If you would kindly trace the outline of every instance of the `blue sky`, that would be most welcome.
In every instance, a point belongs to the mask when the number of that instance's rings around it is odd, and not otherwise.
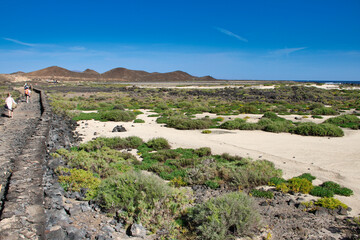
[[[0,73],[9,73],[17,71],[32,71],[55,65],[72,70],[84,71],[87,67],[101,73],[116,67],[121,67],[152,72],[165,72],[181,70],[197,76],[209,75],[223,79],[307,80],[360,80],[360,0],[337,1],[329,0],[254,0],[250,1],[232,0],[215,1],[211,0],[154,0],[150,1],[140,0],[72,0],[21,1],[15,0],[0,0]]]

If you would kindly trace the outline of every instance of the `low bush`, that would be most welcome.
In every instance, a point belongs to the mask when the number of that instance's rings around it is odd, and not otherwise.
[[[280,133],[281,132],[289,132],[292,128],[292,123],[284,121],[274,121],[276,122],[272,122],[262,127],[264,128],[261,128],[265,131],[270,132]]]
[[[187,184],[183,179],[181,176],[173,178],[170,182],[170,185],[176,187],[182,187],[187,185]]]
[[[314,119],[323,119],[323,117],[318,115],[312,115],[311,117]]]
[[[280,191],[284,193],[288,193],[290,190],[290,189],[287,183],[286,182],[282,182],[276,185],[276,190]]]
[[[158,138],[154,138],[145,143],[150,148],[157,151],[158,150],[166,149],[170,149],[171,146],[165,138],[160,137]]]
[[[310,192],[311,195],[321,197],[332,197],[334,196],[334,192],[329,189],[319,186],[315,186]]]
[[[341,115],[341,116],[330,118],[325,121],[325,123],[328,123],[336,125],[342,127],[346,128],[359,129],[360,127],[360,120],[357,116],[353,115]]]
[[[304,193],[306,194],[310,192],[313,188],[313,187],[312,183],[308,180],[304,178],[296,178],[296,177],[288,180],[288,186],[290,191]]]
[[[144,123],[146,122],[142,119],[136,119],[132,122],[135,123]]]
[[[220,128],[225,129],[233,130],[238,129],[239,129],[240,125],[246,122],[244,119],[236,118],[236,119],[228,121],[225,122],[220,125]]]
[[[108,111],[100,112],[101,116],[101,119],[105,121],[120,121],[127,122],[132,121],[136,118],[136,114],[134,112],[130,111],[114,110],[110,110],[112,111]]]
[[[64,158],[64,159],[69,167],[82,169],[88,171],[95,173],[102,178],[105,178],[111,175],[126,171],[132,169],[131,163],[135,160],[134,156],[128,153],[123,153],[119,151],[112,149],[108,147],[103,147],[94,151],[88,152],[84,150],[78,150],[68,151],[64,149],[56,152]]]
[[[205,118],[201,119],[191,119],[187,117],[181,116],[174,116],[168,118],[165,123],[166,123],[167,127],[176,128],[176,129],[185,130],[204,129],[206,129],[212,126],[213,124],[213,122],[209,119]],[[158,123],[160,122],[158,121],[157,121]]]
[[[224,118],[222,117],[217,117],[211,120],[214,120],[212,121],[219,122],[224,121]]]
[[[323,197],[325,198],[318,199],[314,204],[322,207],[330,209],[335,209],[339,207],[344,207],[342,208],[347,209],[348,207],[347,205],[343,203],[339,200],[331,197]]]
[[[345,196],[349,196],[353,195],[353,191],[352,190],[348,188],[342,187],[338,184],[334,182],[330,181],[326,181],[328,182],[324,182],[321,186],[332,191],[336,194]]]
[[[72,120],[76,121],[85,120],[90,120],[95,119],[93,120],[101,121],[102,119],[100,114],[98,113],[78,113],[77,115],[76,113],[74,117],[72,117]]]
[[[286,119],[279,117],[276,113],[272,112],[266,112],[262,117],[262,118],[266,118],[271,120],[274,121],[287,121]]]
[[[218,239],[232,239],[237,237],[249,235],[253,230],[259,226],[260,216],[253,207],[253,202],[247,195],[237,192],[226,194],[216,198],[211,199],[188,210],[187,219],[189,228],[191,232],[193,232],[197,239],[211,240]]]
[[[276,186],[282,183],[286,183],[286,180],[282,178],[278,177],[274,177],[270,178],[268,185],[272,186]]]
[[[314,115],[337,115],[338,113],[337,111],[332,108],[326,107],[319,107],[321,108],[316,108],[312,110],[311,114]]]
[[[127,224],[130,224],[134,222],[141,222],[149,231],[154,232],[160,227],[167,226],[169,221],[180,215],[185,205],[189,203],[189,198],[185,198],[185,190],[176,189],[169,186],[162,180],[153,175],[143,174],[139,172],[128,172],[126,173],[114,176],[103,181],[99,187],[97,196],[95,199],[101,206],[111,212],[119,211],[118,217]]]
[[[247,122],[240,124],[238,128],[240,130],[261,130],[262,128],[263,127],[256,123],[245,123]]]
[[[232,184],[238,187],[245,188],[254,187],[267,184],[272,177],[279,177],[283,174],[281,170],[275,168],[275,166],[272,162],[265,160],[258,160],[249,163],[241,167],[237,168],[231,168],[230,177],[232,180]]]
[[[309,173],[303,173],[303,174],[297,177],[298,178],[302,178],[306,179],[311,182],[317,178]]]
[[[307,123],[300,123],[292,132],[296,134],[307,136],[325,136],[336,137],[340,137],[344,136],[344,134],[343,130],[335,125],[326,123],[322,124],[317,124],[309,122],[305,122]]]
[[[203,130],[201,133],[205,134],[209,134],[213,132],[210,130]]]
[[[73,191],[80,192],[80,190],[85,189],[87,190],[86,195],[88,199],[92,199],[96,194],[96,192],[101,182],[102,181],[98,178],[94,177],[93,173],[92,172],[74,168],[70,169],[69,168],[59,167],[56,171],[59,176],[58,179],[59,182],[66,192],[67,191]]]
[[[108,147],[114,149],[121,149],[130,148],[135,149],[139,147],[139,146],[143,144],[143,140],[141,138],[134,136],[128,136],[130,137],[123,138],[117,137],[109,138],[99,137],[86,143],[82,144],[81,143],[77,150],[84,150],[88,152],[98,150],[96,149],[100,149],[103,147]]]
[[[156,160],[160,162],[164,162],[169,159],[179,159],[177,158],[181,155],[179,153],[173,150],[169,149],[162,149],[154,153],[151,153],[151,158]]]
[[[205,185],[212,189],[216,189],[220,187],[219,183],[215,181],[209,180],[205,182]]]
[[[270,199],[274,198],[274,196],[273,192],[267,191],[262,190],[252,189],[249,194],[250,196],[262,198],[266,198]]]
[[[199,157],[210,156],[211,154],[211,149],[208,147],[201,147],[203,148],[195,149],[194,153],[198,155]]]

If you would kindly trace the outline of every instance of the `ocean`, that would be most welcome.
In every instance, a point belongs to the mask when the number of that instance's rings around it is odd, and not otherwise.
[[[291,80],[297,82],[311,83],[315,83],[332,84],[349,84],[360,85],[360,81],[341,80]]]

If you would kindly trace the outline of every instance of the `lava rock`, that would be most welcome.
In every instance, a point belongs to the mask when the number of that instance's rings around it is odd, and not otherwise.
[[[138,224],[134,223],[134,225],[133,223],[129,229],[130,236],[144,238],[146,235],[146,229],[140,224]]]
[[[76,228],[72,226],[70,226],[66,228],[66,230],[68,234],[68,239],[72,240],[85,239],[86,234],[87,232],[85,230],[81,229],[81,230]]]
[[[126,132],[126,130],[122,125],[118,125],[114,127],[112,131],[113,132]]]

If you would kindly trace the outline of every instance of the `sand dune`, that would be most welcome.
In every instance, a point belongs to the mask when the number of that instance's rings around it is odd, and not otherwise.
[[[319,184],[324,181],[334,181],[344,186],[354,190],[354,196],[348,197],[335,196],[340,200],[347,204],[352,208],[351,215],[356,216],[360,215],[360,177],[359,173],[360,165],[360,131],[344,129],[345,136],[340,138],[316,137],[302,136],[285,133],[272,133],[260,131],[243,131],[235,130],[213,129],[211,134],[202,134],[200,130],[178,130],[164,127],[164,125],[155,123],[156,118],[147,116],[154,113],[142,110],[146,113],[138,116],[138,118],[145,120],[145,123],[113,122],[100,122],[92,120],[79,122],[80,126],[75,130],[82,135],[84,142],[88,141],[95,137],[101,136],[112,137],[117,136],[121,137],[134,136],[138,136],[146,141],[152,138],[159,137],[163,137],[167,139],[173,148],[189,148],[210,147],[213,153],[218,154],[227,153],[255,159],[266,159],[274,162],[277,167],[283,170],[284,177],[288,178],[308,172],[317,177],[314,183]],[[127,132],[119,133],[111,133],[112,129],[117,125],[122,125],[126,128]],[[254,119],[259,116],[250,116]]]

